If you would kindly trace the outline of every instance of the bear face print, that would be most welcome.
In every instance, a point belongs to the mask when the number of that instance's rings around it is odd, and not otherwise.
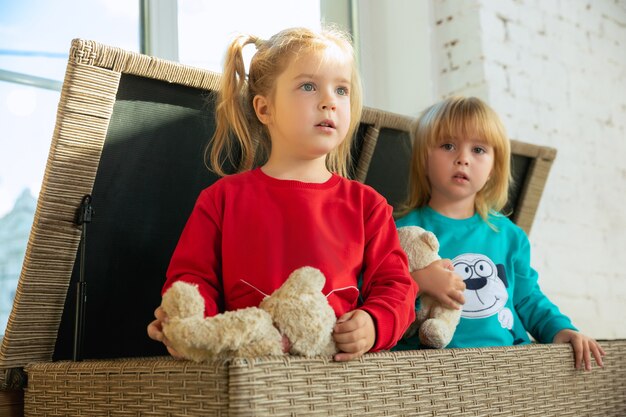
[[[508,293],[506,289],[506,277],[500,277],[499,274],[505,273],[503,268],[497,268],[493,261],[485,255],[469,253],[457,256],[452,261],[456,272],[464,281],[466,285],[466,289],[464,293],[466,302],[463,307],[462,317],[467,318],[484,318],[496,314],[503,309],[508,299]]]

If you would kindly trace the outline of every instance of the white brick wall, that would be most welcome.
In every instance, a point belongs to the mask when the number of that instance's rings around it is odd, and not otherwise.
[[[475,95],[489,102],[501,116],[512,138],[558,148],[558,154],[546,186],[531,235],[534,264],[540,275],[540,283],[544,291],[574,322],[583,332],[597,338],[626,338],[626,210],[626,4],[624,0],[569,1],[551,0],[431,0],[433,10],[432,39],[437,79],[436,94],[439,98],[454,94]]]

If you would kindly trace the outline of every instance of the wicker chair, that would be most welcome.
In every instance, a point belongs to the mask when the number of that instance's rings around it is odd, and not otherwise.
[[[45,175],[12,312],[0,350],[0,411],[21,416],[23,391],[25,416],[100,415],[300,415],[541,416],[626,415],[626,340],[605,341],[606,367],[587,373],[574,371],[571,347],[562,344],[496,348],[432,350],[372,353],[350,363],[334,363],[330,358],[275,357],[233,360],[201,364],[170,359],[161,345],[148,339],[144,330],[160,300],[160,290],[169,257],[200,190],[217,179],[203,165],[202,152],[214,128],[212,93],[220,82],[217,74],[83,40],[73,41]],[[355,142],[352,176],[375,187],[394,205],[404,197],[411,144],[407,131],[412,119],[373,109],[365,109]],[[528,233],[556,150],[513,140],[513,166],[518,186],[509,192],[513,220]],[[82,268],[87,278],[88,295],[81,361],[72,361],[76,289]],[[90,194],[95,212],[93,222],[79,228],[75,222],[77,209],[85,195]],[[89,238],[79,252],[81,229],[89,228]]]

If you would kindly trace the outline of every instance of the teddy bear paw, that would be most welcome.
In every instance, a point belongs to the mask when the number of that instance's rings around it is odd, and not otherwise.
[[[448,345],[450,342],[454,333],[454,328],[450,328],[443,320],[433,319],[428,319],[420,326],[419,333],[420,343],[431,348],[441,349]]]
[[[164,293],[162,300],[162,306],[169,318],[188,318],[196,316],[202,318],[204,314],[205,305],[204,300],[200,294],[196,285],[181,281],[177,281]]]

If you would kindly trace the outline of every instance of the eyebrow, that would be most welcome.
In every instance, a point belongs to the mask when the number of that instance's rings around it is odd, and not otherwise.
[[[315,74],[303,73],[301,73],[293,78],[293,80],[308,79],[314,79],[316,78]],[[342,83],[351,84],[351,81],[345,78],[341,77],[335,80],[335,81],[339,83]]]

